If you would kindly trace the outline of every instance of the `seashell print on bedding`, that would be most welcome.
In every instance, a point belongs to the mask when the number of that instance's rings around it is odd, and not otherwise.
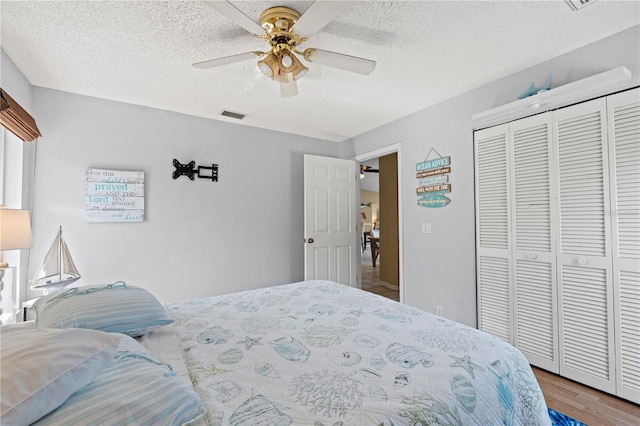
[[[381,378],[382,376],[381,374],[374,370],[365,368],[363,368],[359,370],[359,372],[363,377],[367,378],[371,378],[375,377],[376,378]]]
[[[269,362],[261,362],[255,364],[255,372],[265,377],[274,378],[280,378],[279,374],[273,365]]]
[[[419,364],[426,368],[431,366],[434,364],[432,360],[432,355],[414,347],[403,345],[397,342],[393,342],[387,347],[386,354],[387,358],[392,362],[404,368],[410,369]]]
[[[384,400],[388,400],[388,396],[385,390],[383,389],[379,386],[375,385],[371,385],[370,387],[369,385],[369,396],[375,399]]]
[[[207,321],[203,320],[191,320],[186,323],[185,328],[188,330],[193,330],[191,331],[199,330],[203,329],[209,325]]]
[[[233,337],[233,333],[230,330],[217,326],[206,330],[198,335],[197,341],[202,344],[216,344],[214,345],[222,344],[227,342]]]
[[[456,375],[450,378],[450,385],[455,397],[462,407],[465,412],[471,414],[474,410],[476,406],[476,391],[471,381],[464,376],[460,375]]]
[[[283,337],[272,342],[269,343],[281,357],[287,360],[297,362],[306,362],[310,355],[310,351],[298,340],[291,336]]]
[[[250,300],[246,301],[245,300],[237,302],[234,306],[237,310],[243,312],[253,312],[258,311],[259,307],[254,301]]]
[[[326,326],[318,324],[319,325],[313,325],[309,327],[305,327],[301,334],[301,336],[305,342],[314,347],[328,347],[337,345],[343,342],[353,330],[351,330],[341,327]]]
[[[243,319],[241,323],[241,327],[246,333],[251,334],[265,335],[268,333],[276,332],[277,331],[284,327],[285,322],[281,319],[272,317],[264,316],[253,316],[248,318]]]
[[[376,347],[380,344],[380,340],[372,336],[364,335],[358,335],[360,336],[356,336],[353,340],[353,343],[358,346],[371,349]]]
[[[286,426],[293,423],[292,419],[271,401],[261,394],[254,390],[252,397],[244,402],[234,411],[229,420],[229,425],[234,426]]]
[[[476,345],[471,334],[468,330],[452,329],[444,331],[435,327],[430,329],[422,329],[414,331],[414,337],[424,345],[439,349],[446,352],[471,352],[476,350]]]
[[[359,353],[351,351],[343,351],[336,349],[331,348],[327,352],[327,356],[330,361],[337,365],[345,367],[352,366],[357,364],[362,361],[362,357]]]
[[[373,314],[383,319],[400,323],[413,323],[410,317],[394,310],[386,309],[379,309],[375,311],[374,310]]]
[[[223,381],[213,384],[207,386],[207,390],[210,396],[215,399],[219,400],[225,403],[240,395],[242,391],[241,386],[237,382],[229,380],[223,380]]]
[[[394,388],[398,389],[406,386],[410,384],[411,380],[409,375],[404,373],[400,373],[395,376],[394,381]]]
[[[296,401],[305,406],[311,406],[311,412],[315,415],[319,413],[330,418],[334,415],[345,416],[349,410],[359,408],[362,404],[364,395],[360,389],[363,385],[361,382],[352,378],[356,372],[344,373],[333,370],[322,369],[311,373],[306,373],[296,377],[292,381],[291,394],[295,397]]]
[[[383,369],[386,365],[387,363],[386,362],[380,354],[376,353],[375,353],[372,358],[370,362],[370,365],[374,368],[378,370],[379,370]]]
[[[212,298],[218,309],[203,316],[193,316],[208,305],[177,302],[178,310],[169,305],[177,335],[189,369],[189,375],[207,410],[207,421],[213,426],[277,425],[354,426],[391,426],[432,424],[547,425],[546,405],[528,364],[519,351],[487,334],[392,301],[370,297],[344,285],[309,282]],[[339,290],[334,295],[317,291],[319,287]],[[280,305],[266,306],[279,299],[286,301]]]
[[[278,295],[272,294],[269,294],[258,297],[258,303],[263,306],[267,307],[280,306],[285,304],[289,301],[286,297]]]
[[[243,357],[243,353],[240,349],[232,348],[218,355],[217,358],[218,362],[224,365],[230,365],[238,363]]]
[[[314,304],[308,308],[309,312],[314,315],[332,315],[336,313],[336,309],[335,307],[331,305],[321,304]]]
[[[358,326],[360,322],[356,317],[352,316],[347,316],[340,321],[341,324],[348,327],[354,327]]]

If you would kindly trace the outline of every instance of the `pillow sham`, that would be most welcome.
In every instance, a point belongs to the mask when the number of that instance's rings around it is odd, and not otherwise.
[[[119,336],[98,331],[82,329],[68,329],[64,330],[35,328],[19,325],[5,325],[0,330],[0,363],[2,367],[0,382],[1,405],[0,410],[0,424],[13,425],[30,424],[64,403],[74,392],[92,382],[113,358],[118,347]]]
[[[148,425],[188,425],[204,417],[204,409],[194,389],[174,374],[170,366],[161,363],[133,338],[121,334],[120,346],[114,358],[98,376],[95,380],[75,393],[61,406],[36,422],[36,425]]]
[[[57,292],[40,298],[34,303],[33,308],[36,313],[35,323],[37,327],[53,328],[87,328],[109,332],[121,333],[134,337],[144,335],[154,328],[173,323],[166,308],[149,292],[142,288],[128,285],[121,281],[103,287],[84,286]]]

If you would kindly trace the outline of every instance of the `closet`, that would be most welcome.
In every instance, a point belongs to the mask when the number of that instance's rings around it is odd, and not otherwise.
[[[510,342],[524,353],[531,364],[640,404],[640,88],[627,91],[475,132],[476,219],[478,327]]]

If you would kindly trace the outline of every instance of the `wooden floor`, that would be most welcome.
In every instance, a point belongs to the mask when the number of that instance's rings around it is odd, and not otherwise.
[[[379,272],[380,268],[380,264],[379,260],[374,268],[372,264],[371,255],[369,244],[366,249],[362,254],[361,273],[362,271],[362,288],[363,290],[372,292],[399,302],[399,290],[395,289],[394,286],[380,280]]]
[[[574,418],[590,426],[640,426],[640,406],[561,377],[543,370],[533,367],[534,372],[545,397],[548,407]]]
[[[640,426],[640,406],[561,377],[543,370],[533,367],[534,373],[539,383],[546,400],[548,407],[582,422],[589,426]],[[399,291],[391,288],[388,283],[379,280],[379,261],[375,269],[372,265],[370,252],[368,248],[362,255],[362,289],[399,301]]]

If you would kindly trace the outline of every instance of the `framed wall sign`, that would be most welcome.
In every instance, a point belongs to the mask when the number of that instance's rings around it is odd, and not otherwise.
[[[451,157],[447,156],[443,157],[432,147],[425,160],[416,164],[416,177],[418,180],[418,185],[416,191],[418,197],[417,204],[420,206],[430,208],[439,208],[448,205],[452,200],[443,194],[451,193],[451,184],[449,181],[449,174],[451,171]]]
[[[144,171],[128,171],[88,168],[86,172],[85,185],[85,216],[88,223],[120,222],[142,222],[144,218]]]

